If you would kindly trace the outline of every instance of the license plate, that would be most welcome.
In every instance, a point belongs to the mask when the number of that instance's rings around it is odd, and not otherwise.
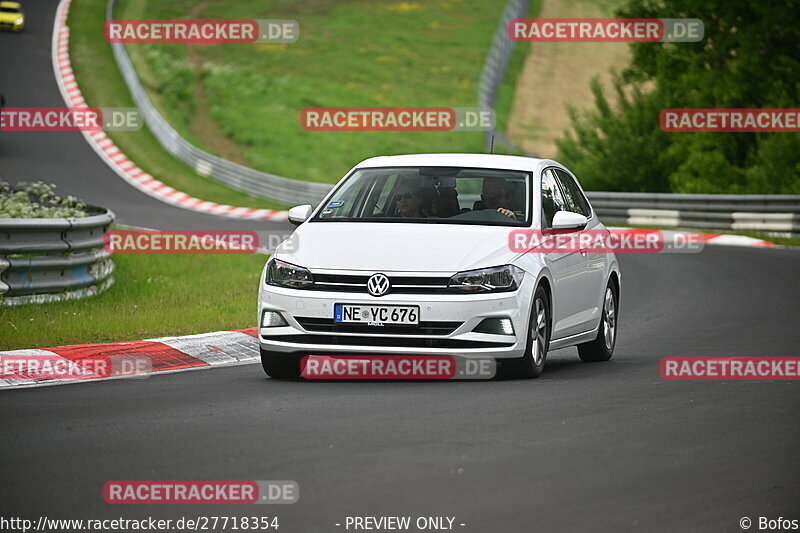
[[[375,305],[345,304],[335,304],[334,309],[334,321],[337,323],[355,323],[379,326],[390,324],[417,325],[419,322],[419,306],[397,306]]]

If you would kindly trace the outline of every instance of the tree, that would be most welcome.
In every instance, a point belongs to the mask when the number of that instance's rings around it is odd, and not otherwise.
[[[699,18],[704,22],[705,38],[698,43],[632,43],[632,61],[621,74],[615,77],[615,106],[610,103],[595,81],[592,88],[595,100],[594,109],[583,114],[571,109],[572,129],[557,143],[561,157],[591,189],[613,190],[724,193],[783,193],[800,194],[800,133],[665,133],[659,127],[659,112],[666,108],[798,108],[800,92],[800,1],[788,0],[775,4],[752,1],[707,0],[702,3],[686,0],[632,0],[616,14],[621,17],[642,18]]]

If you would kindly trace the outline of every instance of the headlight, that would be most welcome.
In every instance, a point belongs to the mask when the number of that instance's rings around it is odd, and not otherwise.
[[[22,17],[20,17],[15,20],[14,25],[20,25],[24,22],[24,18]]]
[[[449,282],[448,287],[464,292],[487,292],[491,291],[498,292],[516,290],[524,277],[524,270],[513,265],[504,265],[504,266],[461,272],[452,276]]]
[[[310,271],[304,268],[272,258],[269,262],[266,279],[267,283],[274,285],[292,288],[304,288],[313,284],[313,279]]]

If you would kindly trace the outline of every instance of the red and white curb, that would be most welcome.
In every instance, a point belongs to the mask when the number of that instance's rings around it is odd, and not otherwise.
[[[165,184],[147,173],[126,157],[104,131],[82,131],[83,136],[103,161],[123,179],[138,190],[165,203],[192,211],[238,219],[283,221],[287,220],[287,211],[280,211],[223,205],[192,197]],[[69,55],[69,29],[67,25],[67,17],[71,0],[61,0],[56,12],[52,41],[52,58],[55,77],[63,98],[68,107],[88,107],[81,93],[72,70]]]
[[[760,239],[741,235],[723,234],[702,234],[704,239],[707,244],[731,246],[758,247],[775,247],[774,243]]]
[[[243,330],[225,331],[177,337],[165,337],[140,341],[62,346],[49,348],[16,350],[0,352],[0,377],[0,389],[22,388],[117,379],[135,379],[156,374],[167,373],[203,368],[260,363],[260,353],[257,338],[257,327]],[[91,363],[101,360],[125,358],[144,358],[149,360],[151,371],[130,376],[101,377],[83,369],[97,367]],[[22,374],[14,375],[14,361],[41,358],[42,363],[54,367],[60,364],[64,367],[76,368],[73,378],[63,379],[54,377],[32,379]],[[3,360],[10,360],[13,364],[6,364]]]
[[[728,234],[718,234],[673,230],[661,230],[664,235],[664,239],[668,241],[674,239],[676,235],[683,237],[694,237],[701,240],[706,244],[730,246],[751,247],[775,247],[774,243],[764,240],[747,236]],[[613,226],[608,229],[623,230],[629,230],[635,228]]]

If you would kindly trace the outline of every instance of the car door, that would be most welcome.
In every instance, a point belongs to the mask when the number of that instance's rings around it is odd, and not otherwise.
[[[585,330],[593,329],[599,321],[604,293],[606,265],[608,261],[608,253],[601,251],[582,250],[586,263],[586,275],[587,285],[582,297],[582,311],[580,315],[579,322],[583,324]],[[588,201],[578,185],[576,179],[572,175],[560,168],[553,169],[564,196],[565,201],[569,210],[584,215],[589,219],[585,230],[595,233],[601,228],[599,221],[593,214]]]
[[[587,330],[586,323],[588,319],[586,314],[587,306],[587,260],[585,254],[577,251],[557,251],[544,253],[544,259],[553,277],[552,328],[551,338],[554,340],[581,333]],[[566,199],[554,171],[550,168],[542,173],[541,182],[542,230],[552,229],[553,217],[557,211],[570,211]]]

